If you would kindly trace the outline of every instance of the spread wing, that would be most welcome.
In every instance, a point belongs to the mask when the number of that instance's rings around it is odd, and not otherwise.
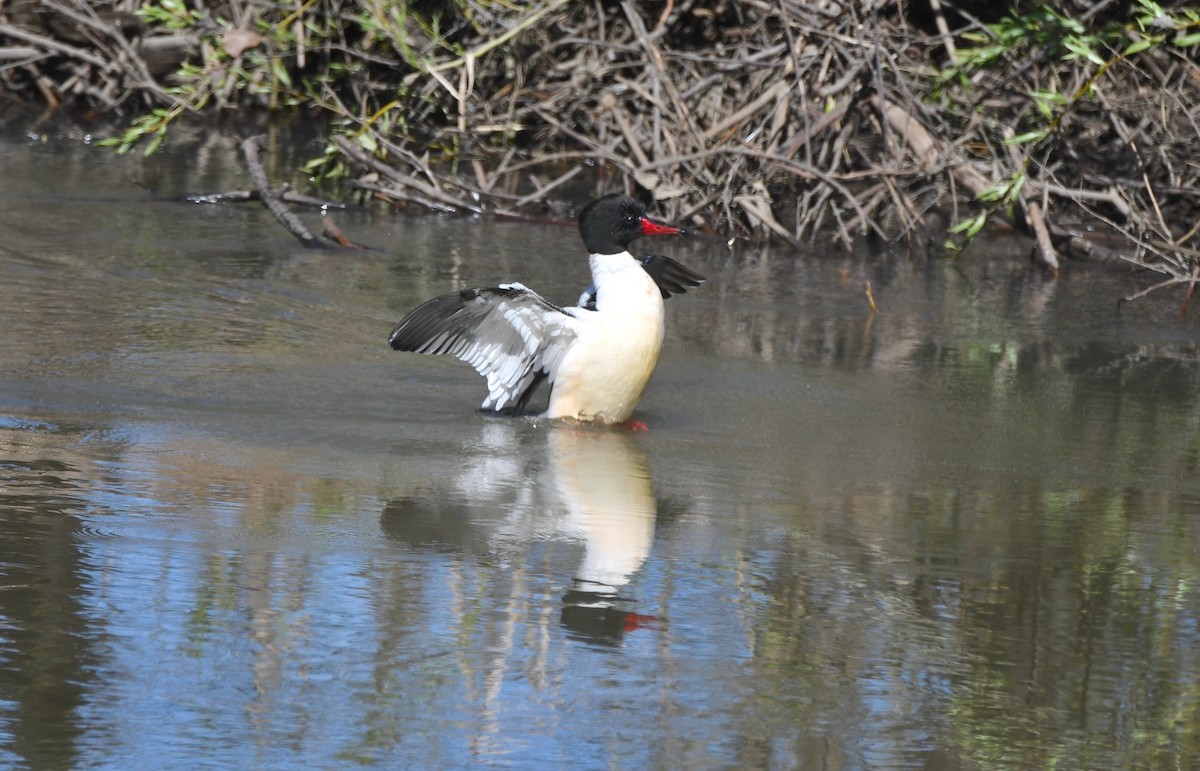
[[[486,410],[523,409],[536,387],[547,378],[553,382],[564,351],[577,334],[577,320],[568,312],[519,283],[512,283],[493,288],[467,289],[432,299],[412,311],[399,322],[388,339],[392,349],[427,354],[451,354],[473,366],[486,379],[489,392],[481,407]]]
[[[636,258],[656,284],[665,300],[674,294],[686,293],[687,288],[699,286],[706,278],[669,257],[661,255],[651,255]],[[579,298],[578,306],[595,311],[596,291],[595,285],[590,285]]]

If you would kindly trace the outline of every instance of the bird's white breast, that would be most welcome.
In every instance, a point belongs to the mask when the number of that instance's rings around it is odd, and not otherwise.
[[[592,255],[590,262],[597,293],[596,312],[582,311],[575,314],[580,321],[577,341],[564,356],[556,376],[547,416],[554,418],[566,417],[603,422],[620,422],[628,419],[639,400],[656,366],[664,335],[664,313],[661,292],[640,264],[626,252],[618,255]]]

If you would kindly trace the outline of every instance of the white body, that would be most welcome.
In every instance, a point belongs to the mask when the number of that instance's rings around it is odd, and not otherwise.
[[[628,419],[637,405],[656,366],[664,336],[664,307],[661,292],[653,280],[628,251],[612,255],[592,254],[589,260],[597,295],[596,310],[566,309],[575,319],[576,340],[565,351],[552,374],[553,390],[545,416],[552,418],[567,418],[608,423],[622,422]]]

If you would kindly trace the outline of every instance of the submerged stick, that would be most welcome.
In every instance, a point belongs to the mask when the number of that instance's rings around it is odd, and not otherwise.
[[[235,190],[219,193],[195,194],[183,197],[187,202],[194,203],[220,204],[225,203],[242,203],[261,200],[261,196],[258,190]],[[285,189],[278,192],[280,199],[286,203],[323,208],[346,209],[346,204],[319,199],[301,194]]]
[[[1037,246],[1037,252],[1040,258],[1057,278],[1060,268],[1056,254],[1041,210],[1041,206],[1037,201],[1026,201],[1025,209],[1029,227],[1033,231]]]
[[[350,240],[340,228],[328,218],[323,218],[323,230],[326,236],[343,248],[352,249],[358,251],[363,251],[365,247]]]
[[[322,244],[287,207],[270,185],[258,156],[258,144],[263,137],[259,135],[244,140],[241,147],[247,163],[247,167],[255,184],[263,204],[283,227],[307,248],[320,248]]]

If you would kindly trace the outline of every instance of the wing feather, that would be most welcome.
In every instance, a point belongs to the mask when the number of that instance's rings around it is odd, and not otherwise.
[[[673,294],[685,293],[689,287],[698,287],[706,278],[671,258],[663,255],[648,255],[637,259],[654,281],[660,290],[664,299],[668,298]]]
[[[434,298],[415,309],[400,321],[388,338],[392,349],[435,355],[450,354],[469,364],[486,379],[489,392],[481,407],[486,410],[501,410],[511,406],[523,409],[535,387],[545,379],[553,381],[564,350],[576,336],[577,319],[518,282],[493,288],[468,289]]]

